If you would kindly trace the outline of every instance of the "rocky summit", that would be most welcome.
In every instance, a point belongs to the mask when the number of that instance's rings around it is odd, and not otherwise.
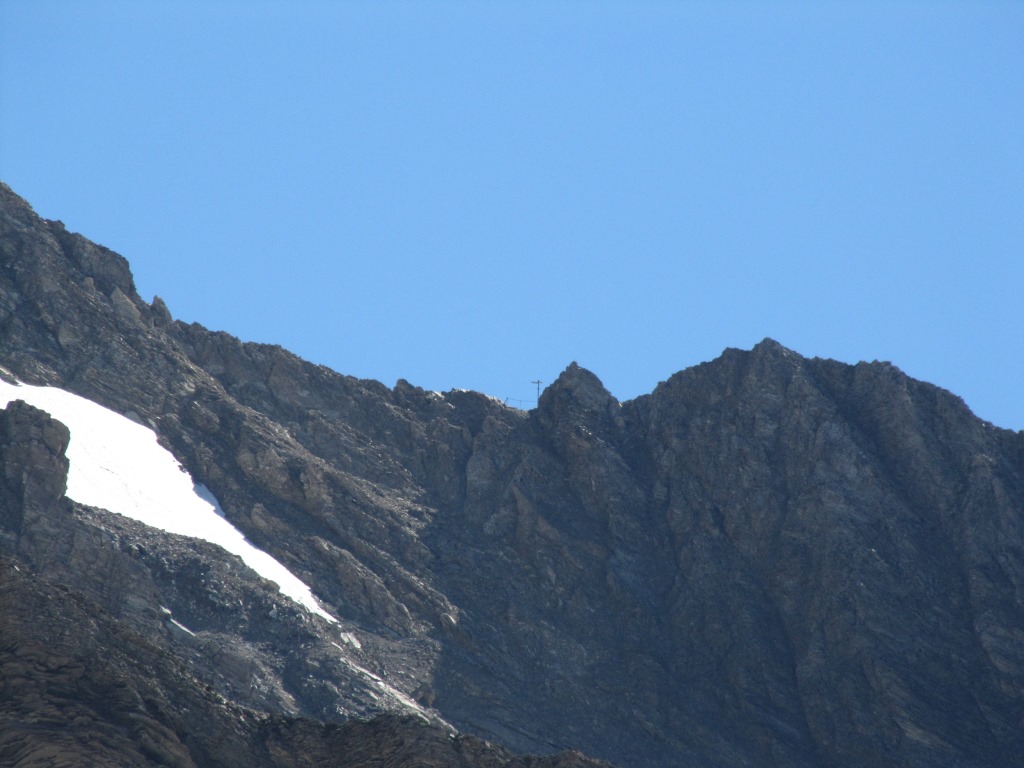
[[[891,364],[806,359],[771,340],[680,372],[635,401],[618,402],[592,373],[572,363],[527,412],[474,392],[433,393],[401,381],[391,388],[308,363],[285,351],[176,321],[163,301],[141,299],[124,258],[39,216],[7,187],[0,185],[0,380],[70,391],[150,429],[248,540],[308,585],[325,611],[312,613],[218,544],[156,528],[69,497],[67,455],[76,427],[17,397],[0,414],[0,762],[14,766],[597,766],[862,768],[885,766],[985,768],[1020,765],[1024,751],[1024,436],[981,421],[953,394],[906,376]]]

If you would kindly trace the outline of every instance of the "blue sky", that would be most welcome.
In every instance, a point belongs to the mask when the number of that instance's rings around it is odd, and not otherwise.
[[[620,400],[643,394],[676,371],[769,336],[806,356],[892,361],[908,373],[957,393],[982,417],[1007,428],[1024,429],[1024,247],[1024,2],[836,2],[20,2],[0,0],[0,176],[40,212],[126,256],[143,297],[162,296],[175,316],[254,341],[277,343],[340,372],[392,384],[400,377],[429,389],[471,388],[516,402],[533,400],[535,378],[548,383],[573,359],[596,373]]]

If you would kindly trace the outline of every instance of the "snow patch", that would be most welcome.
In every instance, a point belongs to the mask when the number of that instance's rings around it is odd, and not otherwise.
[[[202,539],[220,546],[239,557],[258,574],[276,583],[281,593],[335,624],[336,619],[320,607],[308,586],[286,569],[281,563],[246,540],[243,534],[226,520],[216,498],[203,486],[195,483],[170,452],[160,446],[152,430],[87,399],[58,388],[11,384],[0,380],[0,409],[11,401],[20,399],[48,413],[68,427],[72,436],[66,454],[70,464],[66,496],[80,503],[106,509],[168,532]]]
[[[176,620],[171,617],[170,621],[174,626],[188,635],[194,637],[195,633]]]

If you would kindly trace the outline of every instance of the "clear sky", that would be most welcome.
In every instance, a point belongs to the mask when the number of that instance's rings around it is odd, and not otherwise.
[[[769,336],[806,356],[891,361],[910,374],[956,392],[981,417],[1016,430],[1024,427],[1024,2],[530,2],[65,2],[0,0],[0,176],[38,210],[129,258],[142,296],[161,295],[175,316],[254,341],[277,343],[340,372],[393,384],[400,377],[429,389],[471,388],[532,406],[535,378],[548,383],[573,359],[595,372],[620,400],[646,393],[674,372]]]

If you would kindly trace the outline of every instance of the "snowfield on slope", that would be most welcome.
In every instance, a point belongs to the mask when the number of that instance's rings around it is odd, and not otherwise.
[[[168,532],[202,539],[220,546],[239,557],[258,574],[277,583],[281,593],[335,624],[337,620],[319,606],[309,587],[285,568],[281,563],[246,540],[243,534],[226,520],[217,500],[204,486],[196,484],[170,452],[160,446],[152,430],[87,399],[58,388],[10,384],[0,379],[0,408],[5,408],[9,402],[20,399],[46,412],[67,426],[71,435],[67,456],[70,464],[66,495],[74,501],[114,512]]]

